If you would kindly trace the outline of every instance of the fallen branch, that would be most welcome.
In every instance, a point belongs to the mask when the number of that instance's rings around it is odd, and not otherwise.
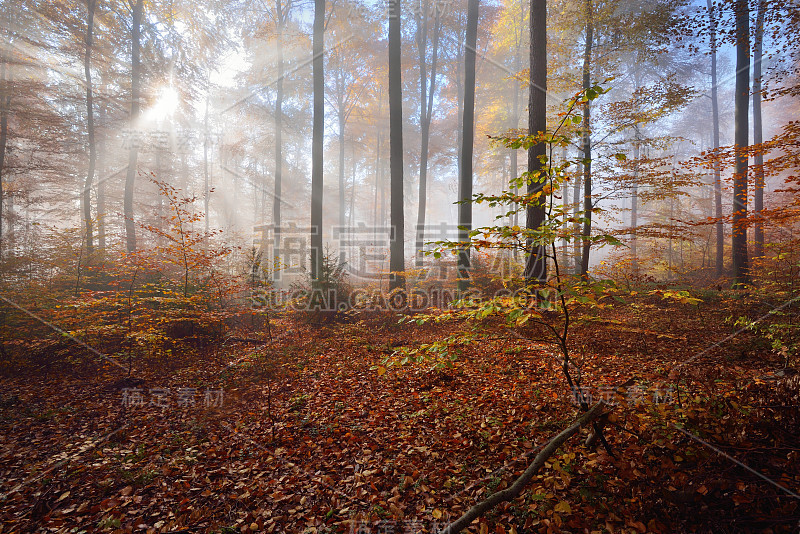
[[[546,446],[537,454],[533,461],[518,479],[509,487],[493,494],[485,500],[477,504],[441,531],[445,534],[457,534],[466,528],[476,519],[502,502],[513,500],[519,495],[532,478],[561,445],[580,430],[580,428],[592,422],[602,415],[605,403],[601,401],[583,414],[567,428],[550,440]]]

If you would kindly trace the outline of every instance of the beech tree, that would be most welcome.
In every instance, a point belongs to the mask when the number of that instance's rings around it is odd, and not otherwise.
[[[530,9],[530,80],[529,103],[529,135],[536,136],[545,133],[547,129],[546,111],[547,97],[547,31],[547,0],[531,0]],[[544,192],[546,177],[543,171],[547,168],[546,157],[546,144],[542,141],[528,148],[528,171],[527,192],[529,196],[538,195],[536,201],[527,208],[527,226],[529,230],[537,230],[544,223],[546,194]],[[527,259],[524,276],[528,283],[542,283],[547,281],[547,257],[546,246],[529,239],[527,248],[530,252]],[[592,38],[588,35],[587,42]]]
[[[401,0],[389,0],[388,54],[389,70],[389,111],[390,133],[390,201],[391,205],[390,222],[391,226],[390,241],[390,289],[401,289],[405,287],[404,233],[403,166],[402,96],[401,17]]]
[[[93,99],[93,90],[91,70],[92,43],[93,37],[94,17],[97,0],[87,0],[87,18],[85,42],[86,46],[84,64],[86,84],[87,132],[89,157],[87,175],[83,193],[84,211],[84,216],[86,228],[86,240],[87,252],[91,253],[93,249],[91,198],[91,189],[94,177],[96,161],[96,150]]]
[[[132,11],[131,22],[131,101],[129,122],[131,130],[135,130],[140,113],[141,105],[140,99],[141,95],[141,27],[143,16],[143,0],[127,0]],[[138,150],[136,143],[131,143],[125,184],[123,216],[125,220],[126,246],[128,252],[136,251],[136,237],[133,200],[135,183],[137,172]]]
[[[428,190],[427,181],[430,131],[433,108],[433,102],[436,90],[436,80],[441,22],[439,2],[434,2],[433,11],[433,22],[432,55],[430,75],[430,83],[428,83],[427,64],[428,34],[428,27],[430,16],[430,0],[420,0],[420,6],[415,10],[416,34],[420,83],[420,116],[421,140],[419,175],[419,183],[418,208],[415,249],[416,266],[421,268],[423,260],[423,250],[425,235],[426,210]]]
[[[716,243],[716,251],[715,262],[716,276],[720,277],[723,273],[724,259],[724,237],[722,199],[721,164],[716,154],[720,148],[720,132],[719,109],[717,74],[717,18],[713,1],[707,0],[709,23],[709,31],[711,66],[711,92],[713,148],[715,155],[713,165],[714,179],[714,195]]]
[[[747,199],[749,128],[750,75],[750,41],[749,6],[747,0],[737,0],[735,4],[736,65],[735,124],[735,167],[733,196],[732,241],[732,250],[734,281],[737,286],[749,283],[747,240]]]
[[[315,0],[314,6],[313,39],[312,49],[313,53],[312,67],[313,73],[313,123],[312,146],[311,209],[311,225],[310,248],[311,278],[315,283],[319,282],[322,273],[323,257],[323,165],[324,121],[324,36],[325,0]]]
[[[473,162],[475,95],[476,78],[475,80],[477,38],[479,11],[479,0],[468,0],[464,55],[464,85],[463,130],[460,156],[461,160],[459,182],[459,215],[458,219],[459,233],[459,243],[469,243],[472,226]],[[470,255],[470,250],[469,246],[463,246],[458,252],[458,287],[461,292],[465,291],[469,285]]]

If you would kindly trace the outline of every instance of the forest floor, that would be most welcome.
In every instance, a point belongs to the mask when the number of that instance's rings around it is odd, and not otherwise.
[[[242,334],[250,339],[204,351],[202,356],[173,355],[164,360],[135,362],[132,381],[116,366],[80,365],[24,369],[0,379],[0,532],[132,532],[433,533],[486,496],[513,483],[541,447],[579,415],[547,336],[533,325],[512,330],[490,319],[480,329],[483,339],[462,346],[453,367],[435,369],[425,363],[394,366],[381,374],[374,368],[396,349],[441,339],[466,326],[458,323],[398,324],[396,316],[372,312],[340,324],[316,324],[289,317],[273,318],[270,339],[263,331]],[[800,532],[800,380],[763,344],[725,320],[744,305],[734,293],[707,296],[697,307],[653,298],[579,314],[570,342],[591,393],[617,402],[605,432],[612,451],[584,447],[585,433],[563,445],[516,500],[500,505],[469,528],[476,533],[589,532]]]

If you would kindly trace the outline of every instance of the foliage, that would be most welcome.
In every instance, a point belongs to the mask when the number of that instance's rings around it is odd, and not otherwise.
[[[45,281],[29,283],[20,290],[7,292],[5,320],[2,326],[6,338],[15,340],[13,353],[27,348],[33,351],[27,358],[22,352],[3,363],[23,369],[29,365],[29,357],[60,347],[64,362],[85,362],[86,358],[106,366],[112,361],[108,357],[123,364],[131,371],[134,361],[145,359],[167,362],[177,353],[193,353],[210,349],[223,341],[223,335],[235,326],[246,302],[241,296],[246,278],[221,269],[234,252],[230,247],[217,244],[217,233],[194,230],[203,217],[191,209],[197,198],[183,196],[177,188],[156,181],[169,208],[159,223],[142,226],[154,234],[154,246],[131,253],[122,252],[104,257],[88,257],[82,252],[80,231],[52,231],[56,246],[63,256],[48,256],[40,267],[50,273]],[[86,347],[94,348],[94,352],[86,353]]]
[[[292,301],[288,303],[288,308],[292,311],[298,313],[308,321],[341,319],[352,306],[352,288],[348,282],[347,265],[338,255],[327,249],[321,260],[319,278],[315,282],[309,273],[305,283],[296,285],[291,289]]]

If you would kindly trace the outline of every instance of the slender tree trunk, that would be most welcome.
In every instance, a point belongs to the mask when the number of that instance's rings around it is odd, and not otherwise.
[[[380,175],[379,179],[380,191],[380,226],[386,226],[387,220],[386,181],[385,173],[386,169],[385,161],[381,159],[380,166]],[[390,148],[390,158],[391,156],[391,146]]]
[[[283,31],[285,15],[283,11],[281,0],[276,0],[277,28],[277,61],[278,73],[276,87],[276,98],[274,122],[275,130],[275,161],[274,184],[273,213],[274,237],[272,265],[276,267],[273,272],[273,278],[277,279],[280,259],[281,229],[282,166],[282,107],[284,95],[283,83],[284,69],[283,46]]]
[[[581,271],[582,262],[581,257],[581,249],[582,249],[580,236],[581,232],[580,222],[578,221],[581,201],[581,191],[583,172],[583,164],[579,163],[576,170],[575,181],[573,185],[573,218],[575,221],[573,224],[573,259],[575,267],[573,273],[578,276]]]
[[[472,228],[472,213],[473,169],[472,164],[474,133],[474,111],[476,76],[476,60],[477,30],[479,14],[479,0],[468,0],[466,32],[465,37],[464,87],[463,130],[461,150],[461,172],[459,180],[459,241],[463,244],[468,243],[471,239],[469,234]],[[469,246],[462,246],[458,253],[458,286],[459,292],[465,292],[469,285],[470,251]]]
[[[336,76],[339,78],[337,86],[337,103],[338,107],[337,111],[338,125],[339,156],[338,160],[339,200],[339,206],[338,221],[341,232],[345,226],[345,209],[346,205],[345,200],[346,195],[345,178],[345,128],[346,122],[344,105],[344,81],[342,71],[344,67],[340,62]]]
[[[389,52],[389,94],[390,134],[390,178],[391,182],[390,191],[391,212],[390,257],[390,289],[405,288],[404,237],[403,172],[402,100],[401,11],[401,0],[390,0],[388,48]]]
[[[4,251],[3,233],[4,227],[4,202],[5,190],[3,182],[3,177],[5,173],[5,161],[6,149],[8,141],[8,116],[11,99],[11,93],[9,85],[9,75],[7,71],[7,66],[3,51],[0,50],[0,92],[0,260]]]
[[[381,168],[382,164],[381,157],[382,130],[378,128],[376,144],[375,177],[375,184],[373,210],[373,226],[374,240],[377,244],[377,230],[379,223],[379,191],[381,187]],[[379,91],[378,117],[380,117],[382,98],[382,92]]]
[[[630,244],[632,262],[631,267],[632,274],[638,275],[638,255],[637,251],[638,239],[638,196],[640,161],[640,153],[641,137],[638,124],[634,126],[634,162],[631,201],[631,246]],[[635,58],[634,71],[634,88],[637,92],[641,85],[639,66],[639,58],[637,53]]]
[[[356,189],[356,170],[355,147],[355,143],[351,147],[351,187],[350,194],[351,192],[348,214],[348,235],[352,235],[354,216],[355,197]]]
[[[638,224],[638,194],[639,170],[640,148],[640,137],[638,127],[635,128],[634,152],[634,170],[632,186],[631,205],[631,242],[630,246],[632,261],[632,271],[634,275],[638,274],[637,232]]]
[[[464,51],[459,37],[459,42],[455,45],[457,46],[456,61],[456,74],[455,78],[457,93],[457,171],[457,176],[460,178],[462,174],[462,166],[463,128],[464,92],[462,72],[464,64]],[[459,26],[461,21],[459,17]]]
[[[563,182],[560,187],[561,197],[561,213],[562,221],[560,245],[561,262],[560,269],[565,273],[569,271],[569,265],[570,257],[568,249],[568,240],[569,224],[568,220],[569,204],[569,193],[566,182]],[[562,165],[566,165],[568,157],[567,150],[567,145],[562,148]]]
[[[138,127],[137,120],[140,113],[140,83],[141,79],[140,52],[140,28],[143,16],[143,0],[136,0],[132,5],[131,60],[131,103],[130,126],[132,130]],[[135,182],[137,171],[138,149],[137,143],[133,141],[129,151],[129,159],[126,178],[123,206],[126,234],[126,247],[128,252],[133,252],[137,249],[133,208],[133,201]]]
[[[423,263],[423,251],[425,236],[424,230],[426,218],[427,196],[427,176],[429,137],[435,87],[440,26],[440,11],[437,3],[435,10],[433,45],[430,88],[427,88],[426,64],[428,1],[424,7],[425,22],[421,25],[419,12],[417,16],[418,36],[417,41],[419,56],[421,102],[420,107],[421,139],[421,151],[418,210],[416,240],[416,266],[421,267]]]
[[[318,284],[322,273],[323,251],[322,231],[323,227],[323,167],[324,129],[324,36],[325,0],[315,0],[315,7],[313,29],[313,62],[312,66],[313,76],[313,120],[312,143],[312,163],[311,228],[310,245],[311,277],[314,282]]]
[[[736,13],[736,84],[735,107],[735,147],[736,159],[734,181],[733,214],[733,255],[734,282],[738,286],[749,283],[747,240],[747,201],[748,159],[747,150],[749,143],[749,107],[750,85],[749,70],[750,66],[749,25],[749,9],[747,0],[737,0],[735,5]]]
[[[206,233],[209,231],[209,212],[210,190],[209,161],[208,155],[209,145],[209,105],[210,95],[208,95],[205,108],[204,123],[204,143],[203,147],[204,165],[204,221]]]
[[[105,250],[106,246],[106,223],[105,219],[106,209],[105,186],[105,179],[99,178],[97,186],[97,218],[98,240],[98,246],[100,250]],[[105,152],[105,144],[101,141],[98,145],[99,150],[98,165],[98,176],[102,177],[105,166],[104,163],[106,159],[102,156]]]
[[[763,208],[763,198],[765,179],[763,165],[763,152],[761,146],[763,142],[761,101],[762,83],[762,78],[763,34],[765,0],[759,0],[756,22],[753,64],[753,143],[757,146],[757,151],[754,157],[754,172],[755,176],[754,193],[754,207],[755,223],[754,232],[755,248],[754,253],[756,257],[762,257],[764,253],[764,224],[761,215]]]
[[[345,118],[344,86],[343,67],[341,60],[338,66],[337,77],[339,78],[337,86],[337,104],[339,153],[338,162],[338,191],[339,195],[338,214],[338,220],[339,232],[345,232],[346,191],[345,176],[345,135],[346,117]],[[342,247],[339,252],[339,260],[341,264],[345,261],[345,251]]]
[[[717,52],[716,31],[717,19],[714,5],[712,0],[707,0],[709,16],[709,29],[711,56],[711,97],[714,158],[713,162],[714,180],[714,192],[716,245],[715,268],[717,278],[723,275],[724,264],[724,230],[722,218],[723,214],[722,205],[721,166],[719,159],[720,134],[717,71]]]
[[[85,43],[84,67],[86,83],[87,129],[88,140],[89,160],[86,180],[83,192],[84,215],[86,230],[86,238],[87,254],[91,254],[94,248],[92,227],[91,206],[91,189],[94,177],[96,161],[95,130],[94,125],[92,82],[91,71],[91,61],[94,17],[96,5],[96,0],[87,0],[87,25]]]
[[[584,193],[584,222],[582,234],[583,241],[580,274],[584,277],[588,276],[590,254],[593,204],[592,199],[591,130],[591,100],[586,101],[583,112],[583,156],[584,160],[583,165],[584,175],[583,179]],[[588,90],[591,86],[591,67],[593,40],[593,9],[592,0],[585,0],[587,21],[583,68],[583,89]]]
[[[514,78],[514,86],[512,128],[516,131],[519,127],[519,120],[520,90],[519,81]],[[514,70],[514,74],[518,75],[520,71],[520,54],[522,35],[524,28],[520,28],[519,34],[515,32]],[[518,161],[518,154],[516,149],[512,149],[510,156],[510,167],[511,179],[515,180],[519,178]],[[513,205],[513,210],[512,227],[518,227],[519,223],[519,216],[518,212],[519,206],[516,202]],[[521,11],[519,20],[524,22],[525,8],[525,2],[520,2]],[[519,249],[515,246],[513,250],[513,257],[516,259],[519,255]],[[513,189],[516,196],[518,193],[518,187],[515,182]]]
[[[546,22],[547,0],[531,0],[530,9],[530,78],[529,103],[529,134],[533,136],[546,131],[547,62]],[[531,174],[527,187],[528,195],[539,193],[539,197],[527,206],[527,218],[526,225],[529,231],[536,231],[544,224],[546,199],[545,195],[541,194],[547,180],[546,165],[539,159],[547,154],[547,145],[542,141],[528,149],[528,169]],[[547,268],[546,245],[529,240],[527,244],[529,255],[526,262],[525,279],[528,284],[544,284],[547,279]]]

